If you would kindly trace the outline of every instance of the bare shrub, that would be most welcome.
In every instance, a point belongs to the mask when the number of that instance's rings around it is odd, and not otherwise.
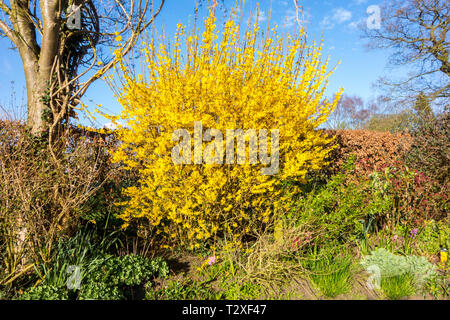
[[[57,154],[57,160],[50,154],[48,145],[41,139],[34,138],[23,124],[16,122],[0,121],[0,262],[6,274],[0,275],[0,284],[10,282],[31,268],[36,261],[49,261],[52,251],[52,245],[57,237],[75,230],[85,202],[101,187],[111,174],[110,166],[108,165],[109,157],[105,147],[114,143],[112,137],[89,133],[73,128],[68,129],[65,135],[61,137],[53,154]]]

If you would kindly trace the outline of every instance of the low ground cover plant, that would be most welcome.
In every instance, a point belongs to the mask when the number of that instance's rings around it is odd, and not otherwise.
[[[115,232],[104,235],[98,232],[98,228],[92,228],[88,226],[79,230],[74,236],[60,239],[56,245],[55,254],[49,262],[42,261],[36,267],[35,271],[38,277],[31,276],[29,281],[34,281],[34,285],[16,298],[27,300],[41,299],[46,300],[68,299],[93,300],[97,299],[106,300],[130,299],[136,294],[139,287],[156,277],[166,277],[169,272],[167,263],[160,258],[151,259],[138,255],[130,254],[121,256],[116,254],[122,245],[121,240]]]

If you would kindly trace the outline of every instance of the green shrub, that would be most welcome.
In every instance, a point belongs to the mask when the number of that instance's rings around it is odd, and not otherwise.
[[[375,177],[359,177],[355,180],[352,174],[353,165],[351,159],[345,166],[344,172],[338,174],[331,177],[326,184],[315,188],[311,191],[297,200],[287,218],[291,219],[296,218],[299,225],[309,225],[315,241],[310,242],[322,250],[326,247],[331,248],[336,248],[340,245],[364,238],[365,234],[377,227],[377,221],[392,210],[392,198],[385,192],[384,187],[377,184]]]
[[[448,299],[449,295],[450,283],[450,279],[444,274],[439,274],[438,276],[434,277],[428,281],[425,288],[426,292],[428,292],[436,299]]]
[[[447,109],[445,112],[436,117],[426,117],[421,123],[413,132],[413,142],[410,151],[404,155],[407,163],[419,171],[423,172],[433,180],[446,187],[449,182],[449,169],[448,160],[450,157],[450,128],[449,124],[450,118],[450,113]]]
[[[376,250],[371,252],[371,254],[363,257],[360,262],[363,267],[367,269],[372,266],[378,267],[380,272],[380,279],[396,277],[408,274],[414,277],[414,283],[416,287],[420,287],[428,280],[437,275],[436,274],[435,266],[428,261],[424,256],[402,256],[393,254],[384,248],[379,248]]]
[[[450,235],[450,226],[448,220],[436,221],[432,220],[430,221],[426,221],[424,226],[418,234],[418,239],[417,243],[418,247],[422,253],[429,255],[435,255],[439,253],[441,247],[449,248],[450,243],[449,242],[448,235]]]

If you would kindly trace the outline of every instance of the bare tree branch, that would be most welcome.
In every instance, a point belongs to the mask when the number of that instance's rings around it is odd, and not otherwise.
[[[93,82],[100,78],[134,47],[140,35],[151,24],[161,11],[166,0],[158,0],[159,6],[154,11],[153,0],[9,0],[9,7],[4,0],[0,0],[0,11],[4,15],[0,19],[0,35],[7,36],[17,48],[23,61],[27,88],[28,112],[28,123],[34,133],[45,132],[57,135],[62,124],[69,122],[69,118],[75,115],[73,110],[80,102],[82,97]],[[69,25],[70,19],[78,19],[77,28]],[[119,37],[124,39],[118,43],[114,38]],[[39,33],[40,37],[35,36]]]
[[[445,0],[408,0],[403,2],[387,0],[382,9],[382,18],[381,29],[364,29],[364,36],[371,42],[367,45],[371,48],[392,49],[393,53],[390,58],[390,66],[408,66],[411,70],[411,74],[405,79],[380,80],[379,85],[388,89],[391,94],[412,98],[412,102],[418,93],[423,92],[431,99],[446,98],[450,97],[449,86],[450,69],[449,54],[450,44],[447,34],[450,21],[450,3]]]

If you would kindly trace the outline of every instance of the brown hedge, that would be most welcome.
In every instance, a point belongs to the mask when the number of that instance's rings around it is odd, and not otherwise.
[[[334,174],[341,169],[343,165],[351,155],[355,155],[355,170],[359,173],[369,174],[375,170],[382,170],[388,166],[392,166],[404,156],[406,152],[410,149],[412,141],[411,135],[406,132],[400,133],[395,133],[366,130],[325,130],[325,133],[336,137],[334,142],[336,147],[333,151],[330,158],[330,169]]]

